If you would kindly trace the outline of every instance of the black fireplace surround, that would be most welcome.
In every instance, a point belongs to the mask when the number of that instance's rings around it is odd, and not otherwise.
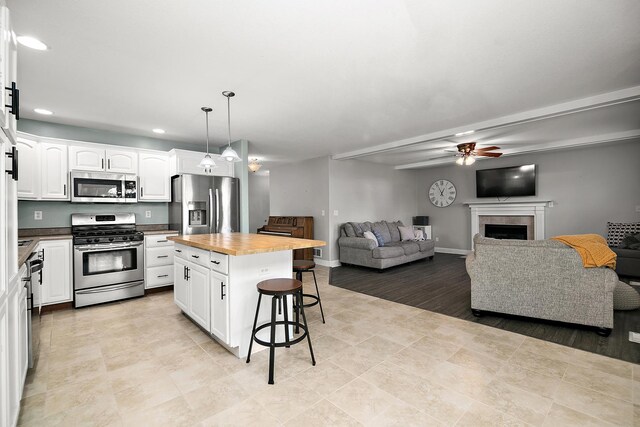
[[[485,224],[485,237],[500,239],[508,239],[527,240],[527,225],[517,225],[495,224]]]

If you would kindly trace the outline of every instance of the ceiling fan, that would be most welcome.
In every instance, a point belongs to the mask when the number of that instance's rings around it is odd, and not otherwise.
[[[462,143],[457,145],[458,152],[456,155],[458,158],[456,163],[460,165],[470,165],[474,163],[476,156],[491,157],[499,157],[504,153],[498,152],[493,152],[493,150],[499,150],[501,147],[493,146],[480,148],[476,149],[476,142],[470,142],[468,143]]]

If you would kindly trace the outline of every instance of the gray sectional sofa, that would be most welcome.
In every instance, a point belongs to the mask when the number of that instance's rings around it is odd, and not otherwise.
[[[340,236],[338,240],[339,250],[339,259],[342,264],[349,264],[379,269],[383,269],[402,264],[426,258],[433,258],[434,254],[435,243],[431,240],[416,241],[412,240],[402,241],[398,227],[404,225],[399,221],[394,222],[380,221],[379,222],[345,223],[340,228]],[[384,246],[379,246],[372,240],[363,237],[363,232],[376,230],[384,238]]]
[[[598,327],[601,335],[608,335],[613,327],[613,292],[618,280],[616,273],[608,268],[584,268],[581,258],[574,249],[555,240],[501,240],[482,237],[478,233],[474,238],[475,251],[466,258],[466,267],[471,280],[471,307],[475,315],[480,315],[482,311],[495,312]]]

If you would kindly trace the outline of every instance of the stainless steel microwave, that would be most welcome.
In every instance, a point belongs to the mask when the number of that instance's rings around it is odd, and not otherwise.
[[[100,203],[137,203],[137,175],[131,175],[97,172],[72,171],[71,174],[71,202]]]

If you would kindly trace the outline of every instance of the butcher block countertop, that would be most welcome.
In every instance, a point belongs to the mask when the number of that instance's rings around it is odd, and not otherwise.
[[[263,234],[241,233],[221,233],[217,234],[182,235],[169,237],[167,238],[177,243],[209,251],[222,253],[234,256],[254,254],[325,246],[326,242],[318,240],[304,239],[276,236]]]

